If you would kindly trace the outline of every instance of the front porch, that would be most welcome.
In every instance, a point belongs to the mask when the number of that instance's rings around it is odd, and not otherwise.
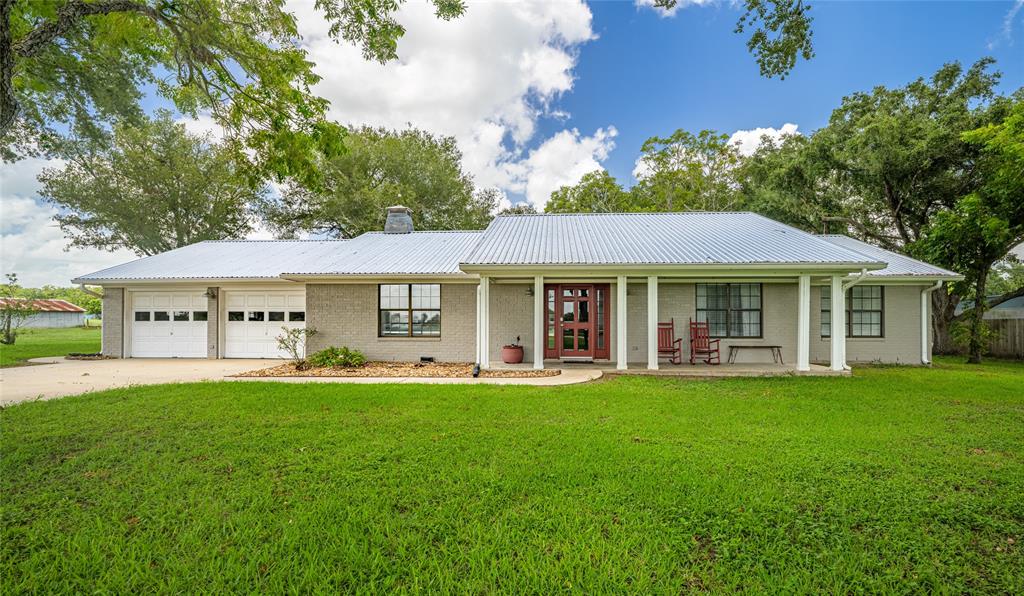
[[[812,354],[812,336],[817,340],[821,322],[812,306],[811,285],[836,289],[831,295],[839,296],[831,323],[836,328],[843,328],[841,301],[845,290],[856,282],[856,275],[791,272],[742,276],[738,273],[716,278],[676,275],[577,277],[535,276],[531,278],[482,275],[477,291],[477,360],[484,368],[509,366],[501,362],[502,345],[519,341],[524,350],[524,365],[535,369],[588,367],[604,371],[694,377],[706,377],[847,374],[845,336],[824,340],[828,352]],[[709,322],[720,347],[720,365],[690,364],[690,320]],[[673,339],[680,343],[683,364],[673,365],[659,351],[658,325],[674,322]],[[738,347],[736,363],[729,362],[730,351]]]

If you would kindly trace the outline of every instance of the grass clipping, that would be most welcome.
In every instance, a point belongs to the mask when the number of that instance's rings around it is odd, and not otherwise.
[[[371,377],[390,378],[412,377],[429,378],[471,378],[474,364],[468,363],[428,363],[371,361],[360,367],[340,368],[325,367],[321,368],[314,367],[300,370],[291,362],[273,367],[251,371],[235,375],[237,377]],[[480,378],[530,378],[555,376],[561,374],[559,370],[505,369],[480,370]]]

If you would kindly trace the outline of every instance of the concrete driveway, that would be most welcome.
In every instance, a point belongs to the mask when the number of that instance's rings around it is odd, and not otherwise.
[[[202,359],[118,359],[91,361],[67,360],[63,358],[40,358],[31,360],[32,365],[0,369],[0,406],[37,399],[47,399],[127,386],[217,380],[253,382],[322,383],[350,383],[355,384],[378,383],[481,384],[508,384],[550,386],[586,382],[602,377],[602,371],[596,368],[565,369],[557,376],[531,378],[499,378],[343,377],[278,377],[230,378],[231,375],[280,364],[279,360],[237,359],[208,360]]]
[[[221,380],[226,376],[273,365],[276,361],[258,360],[149,359],[118,359],[91,361],[66,360],[62,358],[41,358],[30,361],[36,364],[0,369],[0,405],[6,405],[34,399],[45,399],[133,385],[141,385],[212,380]]]

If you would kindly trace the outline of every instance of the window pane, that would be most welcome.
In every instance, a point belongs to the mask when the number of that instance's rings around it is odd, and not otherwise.
[[[401,309],[409,307],[409,286],[406,284],[386,284],[380,286],[380,309]]]
[[[579,329],[577,333],[577,351],[585,351],[589,349],[589,329]]]
[[[288,318],[289,322],[305,322],[305,315],[304,311],[294,311],[288,313]]]
[[[380,313],[380,334],[383,336],[407,336],[409,333],[409,314],[407,310],[382,310]]]
[[[193,311],[192,315],[193,321],[202,322],[208,321],[208,311]]]
[[[581,301],[577,303],[577,310],[578,322],[584,323],[589,321],[589,301]]]
[[[228,311],[228,321],[244,321],[244,312],[240,311]]]
[[[706,302],[705,308],[710,309],[726,309],[728,306],[727,298],[728,294],[728,284],[702,284],[705,288]],[[698,293],[698,308],[701,308],[700,303],[700,296]],[[701,285],[698,285],[698,290],[700,289]]]
[[[548,342],[547,345],[548,349],[555,349],[556,345],[555,330],[556,313],[555,312],[555,291],[553,288],[547,290],[547,305],[548,310],[547,333]]]
[[[568,301],[563,303],[563,311],[562,318],[563,322],[573,322],[575,315],[575,302]]]
[[[285,319],[285,313],[282,311],[272,311],[268,313],[268,320],[272,322],[283,322]]]
[[[760,309],[760,284],[734,284],[729,286],[730,308],[737,309]]]
[[[153,314],[154,321],[169,321],[170,319],[169,313],[166,311],[155,311]]]
[[[189,311],[173,311],[173,321],[189,321]]]
[[[727,336],[727,320],[726,311],[722,310],[716,311],[707,310],[709,311],[697,311],[697,320],[701,322],[705,322],[709,323],[709,332],[710,336],[723,337]]]
[[[831,306],[830,291],[830,287],[826,286],[821,288],[820,306],[821,314],[821,328],[820,333],[821,337],[830,337],[831,321],[831,314],[830,310]]]
[[[265,313],[262,311],[249,311],[247,316],[247,320],[251,322],[261,322],[265,320]]]
[[[440,284],[414,284],[412,287],[412,308],[417,309],[441,309],[440,298]]]
[[[596,345],[597,349],[603,349],[605,346],[605,321],[604,317],[605,311],[605,293],[603,289],[596,289],[596,313],[597,319],[596,323],[597,331]]]
[[[732,311],[730,322],[730,335],[734,337],[759,337],[761,334],[761,312],[758,310],[749,310],[747,311]]]
[[[564,328],[562,333],[563,335],[563,350],[568,351],[574,351],[574,330],[570,328]]]
[[[417,336],[435,336],[440,335],[440,311],[413,311],[412,335]]]
[[[150,321],[151,317],[150,312],[146,311],[134,312],[134,321]]]

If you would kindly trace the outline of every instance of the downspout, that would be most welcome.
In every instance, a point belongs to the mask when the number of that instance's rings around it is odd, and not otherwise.
[[[868,270],[864,268],[857,277],[842,284],[842,287],[844,298],[847,291],[854,286],[862,282],[868,275]],[[851,368],[846,361],[846,342],[844,337],[843,345],[843,353],[842,355],[843,369],[849,371]]]
[[[928,333],[930,326],[929,307],[931,294],[942,286],[944,280],[937,280],[934,285],[926,288],[921,291],[920,309],[921,339],[921,361],[922,365],[930,365],[931,361],[929,352]]]

